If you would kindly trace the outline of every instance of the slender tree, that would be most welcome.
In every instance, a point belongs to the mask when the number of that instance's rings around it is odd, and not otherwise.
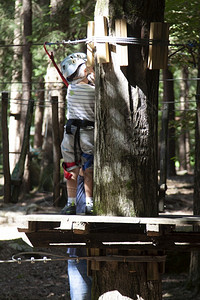
[[[190,149],[189,136],[190,138],[189,130],[187,125],[188,121],[188,119],[187,114],[188,116],[189,103],[188,99],[189,93],[189,82],[188,84],[189,71],[187,66],[184,66],[182,70],[182,76],[183,80],[181,82],[181,92],[180,103],[181,115],[182,131],[180,137],[180,147],[179,151],[180,163],[180,170],[185,170],[189,172],[191,171],[190,160],[189,153],[190,155]]]
[[[168,102],[169,114],[169,120],[168,125],[169,123],[168,136],[168,155],[167,166],[168,164],[167,172],[169,176],[175,176],[176,174],[175,165],[175,161],[174,159],[176,155],[176,151],[175,130],[175,124],[174,126],[175,120],[175,107],[174,100],[175,102],[174,92],[174,88],[173,75],[172,71],[168,68],[169,69],[163,70],[164,88],[164,102]]]
[[[20,139],[20,128],[21,120],[20,122],[21,112],[21,100],[22,96],[21,89],[21,85],[20,83],[22,74],[21,73],[22,51],[22,47],[13,47],[13,64],[15,67],[12,71],[11,88],[11,92],[10,96],[11,100],[10,105],[10,119],[9,121],[11,130],[9,132],[9,140],[10,162],[10,168],[12,172],[19,158],[21,147],[22,139]],[[22,0],[15,0],[15,20],[14,37],[13,44],[18,45],[22,44],[22,32],[21,34],[22,26]]]
[[[42,135],[42,126],[44,110],[44,96],[45,94],[44,89],[44,85],[43,78],[41,79],[38,85],[38,91],[36,95],[37,99],[35,111],[35,116],[34,120],[35,128],[34,143],[33,145],[35,149],[41,149],[42,145],[43,138]]]
[[[23,42],[24,44],[22,56],[22,68],[23,96],[23,100],[25,105],[22,106],[21,113],[21,121],[25,122],[21,124],[21,130],[23,134],[23,139],[21,151],[19,159],[13,171],[12,175],[12,179],[18,182],[18,184],[14,186],[12,196],[12,201],[17,203],[20,190],[20,183],[23,178],[25,167],[25,162],[29,147],[30,131],[31,124],[33,113],[34,102],[31,98],[31,94],[32,62],[31,46],[32,24],[32,0],[23,0]],[[28,167],[27,169],[26,178],[24,178],[27,184],[29,174],[28,173]]]

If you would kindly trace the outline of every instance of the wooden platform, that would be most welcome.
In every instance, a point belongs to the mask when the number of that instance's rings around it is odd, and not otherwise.
[[[171,251],[188,251],[200,249],[200,232],[197,231],[200,224],[200,216],[161,216],[153,218],[149,218],[102,216],[80,216],[78,215],[72,216],[44,214],[42,215],[30,215],[22,217],[23,228],[17,228],[21,232],[25,232],[28,238],[34,247],[54,247],[58,246],[63,247],[81,247],[101,249],[129,249],[143,251],[149,251],[153,250],[160,251],[166,250]]]

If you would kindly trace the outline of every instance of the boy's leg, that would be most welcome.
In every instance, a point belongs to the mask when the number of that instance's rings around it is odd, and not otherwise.
[[[84,184],[86,199],[86,214],[92,214],[93,212],[93,169],[91,168],[87,168],[89,169],[85,169],[84,174]]]
[[[61,213],[64,214],[68,214],[73,215],[71,214],[76,214],[76,202],[77,184],[77,179],[79,172],[79,167],[78,167],[74,169],[69,172],[73,175],[72,176],[70,179],[68,179],[66,183],[67,187],[68,201],[64,208],[62,209]]]
[[[68,198],[68,202],[70,197],[71,198],[76,199],[77,187],[77,179],[79,172],[80,168],[78,167],[70,171],[70,172],[72,175],[71,179],[67,180],[67,186]],[[76,203],[76,200],[75,201]]]

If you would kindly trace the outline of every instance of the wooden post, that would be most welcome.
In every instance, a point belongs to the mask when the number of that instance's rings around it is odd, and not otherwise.
[[[165,23],[157,22],[152,22],[150,25],[150,34],[149,38],[153,40],[155,40],[152,45],[149,45],[148,67],[150,69],[165,69],[167,68],[168,56],[168,44],[167,44],[169,36],[169,24]]]
[[[97,58],[97,62],[100,63],[108,63],[109,61],[109,50],[108,43],[106,42],[97,42],[96,44]],[[107,36],[107,21],[106,17],[102,16],[99,16],[95,18],[95,37],[102,37]]]
[[[7,114],[8,104],[8,93],[6,92],[2,92],[2,111],[1,118],[2,134],[3,154],[3,162],[4,182],[4,202],[7,203],[11,202],[11,177],[10,173],[9,156],[9,149],[8,130]]]
[[[87,272],[88,276],[92,276],[92,271],[96,270],[97,271],[101,270],[100,269],[100,264],[102,264],[98,261],[93,260],[93,261],[88,260],[87,263]],[[96,248],[91,248],[87,249],[88,256],[100,256],[100,249]]]
[[[116,47],[117,60],[118,60],[120,66],[127,66],[128,64],[128,46],[126,45],[121,45],[117,44]],[[127,25],[126,20],[122,19],[116,19],[115,22],[115,31],[116,37],[127,37]]]
[[[87,44],[87,66],[90,67],[90,66],[94,66],[94,43],[92,42]],[[94,36],[95,24],[95,22],[94,21],[90,21],[88,22],[87,33],[87,37],[90,38],[93,36]]]
[[[162,121],[162,125],[160,142],[161,146],[160,147],[160,177],[159,196],[159,210],[161,213],[164,209],[165,193],[167,188],[166,184],[167,176],[167,156],[168,128],[169,112],[168,105],[169,104],[165,103],[163,108]]]
[[[51,97],[52,111],[52,128],[53,148],[53,202],[55,206],[58,206],[58,204],[60,197],[60,156],[61,158],[60,149],[60,143],[59,130],[58,111],[58,98],[57,96],[53,96]]]

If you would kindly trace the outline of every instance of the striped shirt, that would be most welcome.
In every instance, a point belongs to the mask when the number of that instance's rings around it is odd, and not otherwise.
[[[85,120],[94,121],[94,115],[95,95],[95,87],[88,84],[71,84],[68,86],[67,97],[67,119],[78,119]]]

